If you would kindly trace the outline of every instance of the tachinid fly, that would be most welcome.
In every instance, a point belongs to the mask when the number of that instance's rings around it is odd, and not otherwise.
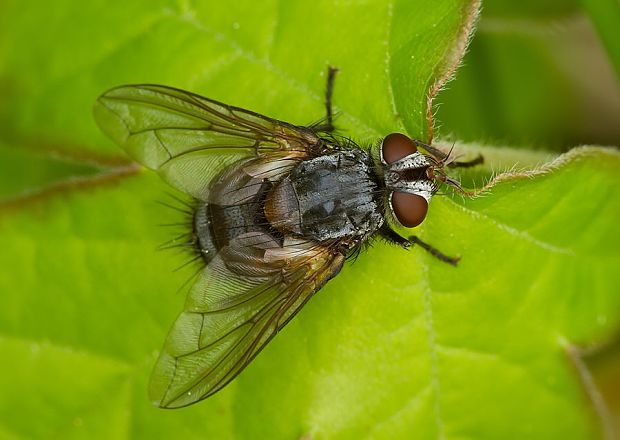
[[[230,382],[325,283],[339,273],[346,259],[376,234],[404,247],[416,243],[444,262],[456,265],[457,259],[449,257],[415,237],[403,238],[390,226],[416,227],[424,220],[430,199],[443,182],[458,188],[458,183],[444,173],[445,166],[468,166],[480,162],[459,163],[450,161],[449,155],[397,132],[384,137],[377,155],[333,134],[331,96],[335,69],[329,68],[326,98],[327,118],[321,123],[309,126],[297,126],[170,87],[155,85],[132,85],[113,88],[98,98],[94,109],[95,119],[103,131],[141,164],[158,172],[167,182],[196,199],[191,242],[205,264],[189,292],[184,309],[172,327],[152,375],[149,392],[154,404],[166,409],[190,405],[217,392]]]

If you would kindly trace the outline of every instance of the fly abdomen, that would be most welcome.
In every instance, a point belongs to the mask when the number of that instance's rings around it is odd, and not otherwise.
[[[209,263],[214,257],[218,249],[215,244],[213,231],[211,227],[209,212],[209,203],[198,203],[194,216],[194,234],[196,242],[195,245],[198,251],[202,256],[206,263]]]
[[[259,179],[251,177],[244,172],[242,166],[234,166],[224,173],[217,183],[211,190],[209,202],[199,202],[194,215],[194,233],[196,237],[196,246],[207,263],[224,247],[237,238],[249,237],[256,234],[267,234],[272,242],[281,243],[282,236],[272,228],[264,213],[264,208],[267,195],[274,186],[268,179]]]

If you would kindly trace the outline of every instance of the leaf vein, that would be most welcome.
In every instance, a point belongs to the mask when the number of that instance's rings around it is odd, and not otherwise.
[[[438,369],[438,363],[436,341],[436,334],[434,326],[434,322],[431,297],[432,293],[428,281],[428,267],[424,266],[424,274],[426,281],[423,291],[423,296],[425,323],[427,330],[427,335],[429,347],[430,367],[430,374],[431,386],[433,393],[435,423],[438,431],[437,438],[443,440],[445,437],[441,413],[441,405],[440,400],[441,388]]]
[[[557,246],[548,242],[539,239],[533,236],[525,230],[520,230],[500,221],[481,212],[472,210],[450,199],[449,199],[452,204],[460,209],[464,212],[478,220],[482,219],[487,221],[497,228],[507,233],[512,236],[522,239],[542,249],[554,254],[567,255],[573,257],[577,255],[574,250],[570,248]]]

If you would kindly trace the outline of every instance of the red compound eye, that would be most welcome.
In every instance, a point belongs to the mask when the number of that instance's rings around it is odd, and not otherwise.
[[[382,145],[382,151],[383,159],[389,164],[393,163],[407,156],[416,152],[417,148],[414,142],[406,135],[399,133],[392,133],[384,138]]]
[[[428,210],[428,203],[424,197],[414,194],[395,191],[392,195],[392,206],[395,217],[404,227],[411,228],[417,226],[423,222]]]

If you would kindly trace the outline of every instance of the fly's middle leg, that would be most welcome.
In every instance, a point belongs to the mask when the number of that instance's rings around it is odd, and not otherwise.
[[[316,132],[321,132],[330,133],[334,131],[335,127],[333,123],[333,119],[332,98],[336,73],[340,70],[332,66],[328,66],[326,89],[325,90],[325,98],[324,105],[325,103],[326,114],[324,118],[309,127]]]
[[[332,103],[332,99],[335,77],[338,69],[332,66],[328,66],[328,71],[326,89],[325,96],[326,118],[325,132],[326,131],[330,132],[334,130],[333,119]]]

